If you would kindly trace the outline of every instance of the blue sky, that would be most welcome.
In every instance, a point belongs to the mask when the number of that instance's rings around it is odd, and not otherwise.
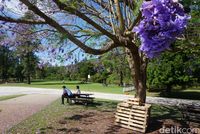
[[[57,60],[56,57],[64,57],[64,54],[68,53],[67,52],[72,50],[76,48],[76,46],[72,43],[69,41],[64,45],[63,50],[64,48],[64,52],[65,53],[60,53],[55,56],[52,56],[51,53],[47,53],[46,51],[42,51],[35,53],[43,60],[40,62],[49,62],[53,65],[67,65],[73,63],[75,59],[79,61],[80,61],[86,58],[88,59],[92,56],[90,55],[85,53],[79,49],[76,50],[72,55],[74,58],[66,60],[64,58],[64,62],[59,62],[62,60]],[[19,4],[18,0],[13,1],[13,0],[9,1],[11,2],[6,2],[7,8],[9,9],[8,12],[6,12],[7,15],[13,18],[18,18],[24,15],[24,12],[18,8],[17,7],[18,3]],[[59,19],[63,17],[63,15],[61,14],[57,14],[55,18],[58,20],[58,18],[60,23],[64,23],[68,21],[68,22],[72,22],[72,20],[63,21],[62,19]],[[87,24],[83,21],[78,19],[76,21],[78,22],[80,26],[84,27]],[[48,44],[44,43],[48,40],[44,39],[43,38],[42,45],[46,46]],[[94,40],[88,43],[92,43],[91,44],[95,42],[96,43]],[[14,14],[15,11],[18,14]],[[69,46],[70,44],[70,47],[65,47],[68,46]],[[56,42],[55,40],[55,43],[57,46]]]

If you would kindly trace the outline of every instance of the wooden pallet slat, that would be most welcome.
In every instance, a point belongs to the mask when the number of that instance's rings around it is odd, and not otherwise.
[[[150,112],[150,109],[151,105],[146,104],[141,106],[138,104],[140,104],[138,99],[129,99],[126,101],[118,104],[117,109],[115,115],[116,121],[115,119],[116,124],[117,124],[122,127],[130,129],[136,131],[144,133],[146,130],[148,123],[149,116]]]
[[[128,121],[139,124],[144,125],[146,124],[146,122],[139,120],[131,120],[125,117],[119,116],[115,115],[117,116],[115,116],[116,120],[124,120]]]
[[[135,120],[141,121],[145,122],[145,118],[144,118],[133,116],[130,118],[129,115],[122,114],[120,113],[116,113],[116,116],[124,117],[129,118]]]
[[[133,111],[128,112],[120,110],[117,110],[118,114],[119,113],[125,114],[133,116],[142,117],[144,118],[148,115],[142,114],[140,114],[132,112]]]

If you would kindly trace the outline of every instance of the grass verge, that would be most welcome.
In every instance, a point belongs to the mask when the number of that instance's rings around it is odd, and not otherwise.
[[[0,96],[0,101],[2,101],[15,98],[26,95],[24,94],[20,94],[18,95],[12,95]]]

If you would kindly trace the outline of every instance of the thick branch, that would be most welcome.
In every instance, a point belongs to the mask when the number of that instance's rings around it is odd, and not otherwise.
[[[42,21],[34,21],[28,20],[16,19],[12,19],[14,18],[0,16],[0,21],[3,21],[13,23],[18,23],[31,24],[48,24],[46,22]]]
[[[66,35],[69,40],[70,40],[75,44],[82,49],[87,53],[93,54],[95,55],[99,55],[105,53],[118,46],[120,45],[116,45],[114,42],[110,43],[109,43],[101,49],[94,49],[89,47],[76,38],[67,30],[60,25],[54,20],[46,15],[38,9],[35,5],[31,4],[28,0],[19,0],[23,3],[30,9],[28,10],[31,10],[36,14],[43,18],[48,24],[56,29],[63,34]]]

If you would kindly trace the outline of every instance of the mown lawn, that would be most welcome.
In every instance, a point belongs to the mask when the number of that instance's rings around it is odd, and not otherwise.
[[[71,89],[75,89],[77,84],[78,85],[79,85],[81,90],[86,91],[101,92],[108,93],[112,93],[121,94],[123,93],[122,89],[123,88],[115,85],[103,86],[102,84],[98,83],[82,83],[79,81],[67,81],[64,83],[61,81],[33,81],[31,85],[29,85],[25,83],[15,83],[1,84],[0,86],[15,86],[30,87],[47,88],[58,89],[62,89],[62,86],[65,85],[69,88]]]
[[[87,106],[79,105],[61,105],[59,99],[48,106],[44,109],[25,120],[20,123],[9,130],[8,133],[46,133],[50,134],[57,133],[77,133],[75,132],[84,133],[106,133],[111,131],[118,133],[129,133],[132,131],[124,129],[114,127],[114,114],[118,101],[99,100],[95,100],[95,104]],[[151,122],[148,132],[158,131],[162,125],[162,122],[166,119],[170,119],[174,121],[180,121],[181,115],[177,109],[173,107],[168,107],[156,105],[153,105],[151,111]]]
[[[18,95],[12,95],[0,96],[0,101],[11,99],[16,98],[22,96],[24,96],[24,94],[20,94]]]

